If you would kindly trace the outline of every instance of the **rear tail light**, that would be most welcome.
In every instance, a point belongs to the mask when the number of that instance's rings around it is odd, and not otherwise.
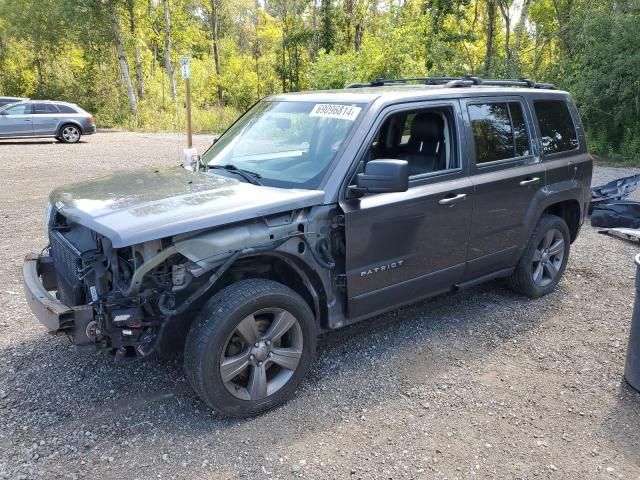
[[[94,122],[94,118],[91,114],[87,119],[87,121],[91,124],[95,123]]]

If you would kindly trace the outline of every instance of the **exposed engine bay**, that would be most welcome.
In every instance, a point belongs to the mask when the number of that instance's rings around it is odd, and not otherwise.
[[[55,290],[58,300],[69,306],[91,305],[93,314],[61,326],[57,333],[69,335],[75,345],[110,349],[119,362],[147,357],[160,350],[173,348],[169,344],[179,345],[197,311],[215,291],[242,278],[253,277],[275,278],[294,287],[299,278],[287,278],[292,272],[273,254],[280,252],[283,257],[309,257],[304,260],[319,266],[316,270],[326,272],[323,281],[330,281],[333,268],[344,269],[344,234],[335,218],[338,212],[321,206],[312,213],[307,209],[257,219],[216,229],[149,241],[128,247],[114,248],[108,238],[69,220],[53,209],[48,220],[49,245],[46,249],[53,262],[52,278],[43,277],[43,283],[50,290]]]

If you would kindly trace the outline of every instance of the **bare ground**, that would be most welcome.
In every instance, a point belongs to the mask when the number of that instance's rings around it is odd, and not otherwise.
[[[48,191],[61,184],[146,165],[177,163],[184,140],[179,135],[108,132],[86,138],[82,144],[69,146],[47,141],[0,141],[0,278],[0,478],[354,478],[640,478],[640,396],[623,381],[622,376],[634,291],[634,257],[639,247],[598,234],[587,225],[573,247],[568,269],[556,292],[535,302],[516,295],[497,282],[402,309],[322,337],[315,367],[293,400],[281,408],[253,420],[233,421],[216,416],[194,397],[177,362],[153,362],[127,367],[115,366],[106,354],[77,352],[66,339],[47,336],[24,302],[19,274],[24,253],[39,250],[46,244],[42,217]],[[597,167],[593,184],[638,171]],[[210,138],[197,136],[195,144],[202,150]]]

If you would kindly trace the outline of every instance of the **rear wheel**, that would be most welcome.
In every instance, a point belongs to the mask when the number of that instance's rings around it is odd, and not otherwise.
[[[80,140],[81,136],[81,131],[76,125],[68,124],[61,127],[59,137],[57,137],[61,142],[66,143],[76,143]]]
[[[225,415],[239,417],[257,415],[281,404],[290,398],[311,367],[315,352],[316,333],[314,316],[305,301],[296,293],[287,287],[274,281],[262,279],[243,280],[225,288],[211,299],[189,331],[185,348],[185,371],[191,386],[207,405]]]
[[[540,219],[533,232],[518,264],[514,272],[508,280],[508,284],[511,288],[532,298],[537,298],[547,294],[554,290],[566,267],[570,250],[570,238],[568,226],[562,218],[554,215],[544,214]]]

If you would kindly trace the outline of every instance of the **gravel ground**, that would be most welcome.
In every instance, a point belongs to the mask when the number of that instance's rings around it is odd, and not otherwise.
[[[106,132],[70,146],[47,141],[0,142],[0,215],[2,226],[0,242],[0,398],[0,478],[381,478],[640,478],[640,397],[621,380],[633,299],[635,245],[599,235],[587,225],[573,248],[566,273],[556,292],[534,302],[513,294],[498,282],[411,306],[322,337],[315,367],[292,402],[258,418],[236,422],[216,416],[200,403],[187,385],[179,362],[155,362],[125,367],[115,366],[106,354],[77,352],[64,338],[48,336],[29,311],[22,294],[20,272],[23,255],[45,245],[42,218],[47,193],[56,185],[144,165],[177,163],[184,139],[178,135]],[[594,184],[638,171],[598,167]],[[196,136],[195,143],[202,150],[209,138]]]

